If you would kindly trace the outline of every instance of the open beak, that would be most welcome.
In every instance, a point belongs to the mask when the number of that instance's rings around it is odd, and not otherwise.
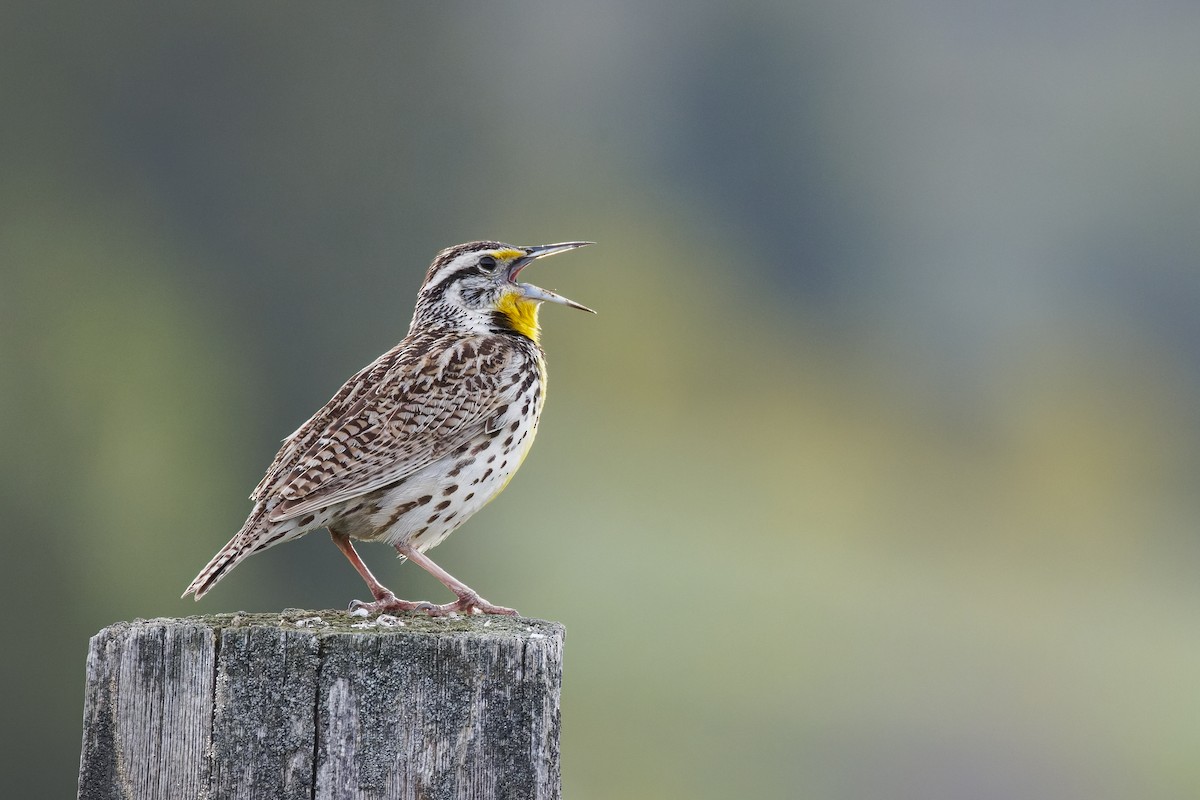
[[[593,242],[568,242],[531,247],[520,248],[527,254],[509,265],[506,278],[515,284],[523,296],[531,300],[557,303],[592,313],[597,313],[589,308],[550,291],[525,283],[516,283],[517,276],[523,269],[537,259],[571,250],[591,244]]]

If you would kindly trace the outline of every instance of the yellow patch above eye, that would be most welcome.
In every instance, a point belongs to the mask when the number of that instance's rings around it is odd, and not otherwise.
[[[499,261],[507,261],[516,259],[524,256],[525,252],[515,249],[502,249],[500,250],[492,251],[492,255]]]
[[[502,296],[495,309],[505,315],[513,329],[538,343],[540,332],[538,321],[538,311],[539,303],[528,299],[515,292],[508,292]]]

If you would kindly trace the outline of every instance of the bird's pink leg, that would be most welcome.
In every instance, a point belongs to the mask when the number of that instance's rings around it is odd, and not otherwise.
[[[395,548],[399,554],[420,566],[432,575],[455,594],[459,598],[456,602],[424,609],[433,616],[441,616],[454,612],[469,614],[488,614],[517,616],[518,612],[513,609],[491,604],[465,584],[455,578],[435,563],[427,556],[408,545],[396,545]]]
[[[401,600],[379,582],[358,555],[349,537],[331,529],[329,532],[334,543],[364,580],[375,599],[375,603],[364,603],[356,600],[351,602],[350,610],[366,609],[370,613],[390,611],[408,611],[419,610],[428,611],[437,607],[427,602],[416,602]]]

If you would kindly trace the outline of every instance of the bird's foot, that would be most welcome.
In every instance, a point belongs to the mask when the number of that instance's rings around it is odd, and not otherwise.
[[[454,614],[469,615],[496,615],[519,616],[519,612],[514,609],[492,604],[473,592],[461,595],[456,602],[440,605],[436,605],[426,601],[410,601],[402,600],[390,594],[381,597],[370,603],[354,600],[349,604],[349,613],[358,616],[369,616],[382,613],[407,612],[423,613],[433,617],[442,617]]]
[[[382,613],[405,612],[422,612],[432,614],[440,607],[426,601],[408,601],[397,598],[389,592],[388,594],[378,597],[374,602],[368,603],[358,600],[351,600],[348,610],[354,616],[368,616]]]
[[[475,615],[494,615],[519,616],[519,612],[514,609],[492,604],[473,592],[461,594],[456,602],[433,607],[428,613],[432,616],[446,616],[452,614]]]

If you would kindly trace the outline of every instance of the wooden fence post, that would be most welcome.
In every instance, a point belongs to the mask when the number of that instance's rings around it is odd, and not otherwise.
[[[458,800],[462,798],[510,798],[559,800],[559,722],[563,629],[557,622],[505,617],[361,619],[342,613],[286,610],[283,614],[244,614],[136,621],[111,625],[92,638],[88,657],[83,739],[78,796],[80,800],[225,798]]]

